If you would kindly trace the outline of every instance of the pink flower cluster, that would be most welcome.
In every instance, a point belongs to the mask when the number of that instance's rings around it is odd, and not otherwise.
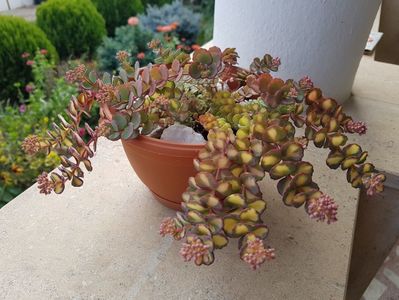
[[[355,122],[351,120],[346,124],[346,129],[351,133],[357,133],[360,135],[361,135],[365,134],[367,130],[367,127],[365,123],[366,122],[358,121]]]
[[[163,237],[167,235],[175,235],[178,231],[178,227],[177,229],[176,224],[173,218],[168,217],[163,220],[160,226],[159,233]]]
[[[291,87],[287,95],[289,98],[296,98],[298,96],[298,92],[296,88],[295,87]]]
[[[275,57],[277,58],[273,58],[271,63],[271,67],[273,67],[277,68],[281,65],[281,61],[279,57]]]
[[[86,69],[85,65],[81,64],[80,65],[73,69],[69,71],[67,71],[65,77],[68,82],[72,83],[78,81],[83,80],[85,75]]]
[[[309,214],[310,218],[315,219],[322,222],[326,220],[328,224],[332,223],[337,221],[337,214],[338,206],[331,197],[323,193],[320,197],[316,198],[310,200],[306,208],[308,214]]]
[[[115,87],[111,84],[104,84],[101,82],[99,89],[95,96],[96,100],[100,103],[105,103],[113,100],[115,96],[116,92],[116,91]]]
[[[247,245],[241,257],[243,261],[244,261],[250,265],[253,270],[255,270],[260,267],[260,265],[264,263],[266,260],[270,260],[275,258],[275,249],[273,248],[265,248],[262,240],[258,238],[253,239],[255,240],[248,241]]]
[[[40,142],[39,138],[35,135],[30,135],[24,139],[21,145],[22,148],[26,154],[31,155],[35,154],[36,153],[40,150]]]
[[[314,84],[312,80],[311,80],[309,76],[304,76],[304,77],[300,79],[298,83],[299,83],[300,88],[307,90],[312,89],[314,86]]]
[[[127,51],[123,50],[119,51],[118,51],[116,55],[116,59],[120,62],[123,62],[127,60],[130,56],[130,55]]]
[[[54,184],[48,177],[48,173],[44,172],[40,175],[39,175],[37,179],[38,187],[40,191],[40,193],[46,194],[46,195],[51,193],[54,188]]]
[[[365,176],[363,179],[363,183],[365,188],[366,188],[366,192],[368,196],[372,196],[378,193],[383,191],[383,183],[385,180],[385,175],[381,174],[373,173],[369,176]]]
[[[185,261],[189,261],[193,259],[199,265],[202,261],[203,256],[208,253],[209,245],[205,245],[199,238],[194,238],[193,240],[189,242],[183,243],[180,253]]]

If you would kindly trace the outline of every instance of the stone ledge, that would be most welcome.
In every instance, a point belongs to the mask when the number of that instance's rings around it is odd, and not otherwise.
[[[95,170],[86,176],[84,188],[68,188],[61,196],[40,196],[34,186],[0,210],[0,299],[51,299],[55,298],[96,299],[264,299],[342,299],[344,295],[358,196],[358,192],[347,185],[344,172],[328,170],[325,164],[326,153],[322,151],[308,151],[307,158],[315,163],[315,178],[322,189],[334,197],[340,206],[339,222],[329,226],[310,220],[302,208],[298,209],[285,207],[270,180],[262,181],[262,192],[270,204],[264,218],[271,231],[267,242],[277,250],[277,259],[265,265],[255,272],[250,270],[247,265],[240,261],[235,240],[224,249],[217,252],[215,263],[209,267],[196,267],[192,264],[183,263],[178,254],[180,243],[158,236],[158,227],[162,217],[171,216],[174,212],[157,203],[131,169],[120,144],[102,140],[99,146],[99,152],[93,162]],[[364,88],[369,90],[369,80],[363,81],[360,73],[354,87],[355,95],[346,105],[355,117],[368,120],[370,133],[367,137],[360,137],[359,142],[370,151],[370,156],[380,169],[393,170],[398,169],[399,158],[397,153],[387,152],[387,146],[398,149],[397,128],[398,106],[393,103],[382,103],[373,98],[358,94]],[[383,85],[374,88],[384,90]],[[378,64],[371,61],[365,63]]]

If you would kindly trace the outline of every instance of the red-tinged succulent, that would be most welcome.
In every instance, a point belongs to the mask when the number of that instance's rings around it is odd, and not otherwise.
[[[196,79],[213,78],[217,75],[220,70],[222,66],[222,53],[220,49],[216,47],[212,47],[208,50],[201,48],[193,52],[193,61],[189,67],[189,73],[192,78]]]
[[[150,45],[158,55],[155,64],[140,68],[138,63],[130,65],[128,57],[122,52],[117,54],[121,67],[119,74],[112,76],[106,73],[99,79],[97,72],[90,72],[82,65],[67,73],[67,80],[79,83],[81,95],[72,98],[67,110],[67,119],[60,116],[60,124],[53,124],[46,137],[27,137],[22,146],[29,155],[41,150],[49,152],[54,149],[60,151],[62,165],[49,175],[44,173],[37,179],[40,192],[47,194],[51,192],[61,193],[69,180],[74,187],[83,185],[84,169],[91,171],[91,159],[95,153],[98,137],[104,136],[111,140],[132,139],[161,130],[177,122],[196,128],[200,128],[207,133],[207,141],[194,163],[197,174],[188,180],[188,186],[182,197],[181,212],[174,218],[165,218],[160,227],[160,235],[172,235],[176,240],[185,239],[180,253],[185,261],[193,261],[198,265],[214,263],[215,250],[225,247],[231,238],[239,238],[240,258],[254,269],[275,257],[275,249],[264,246],[269,230],[262,218],[267,206],[258,183],[266,177],[277,181],[276,186],[284,205],[297,208],[303,206],[310,218],[330,224],[336,221],[338,208],[333,199],[322,192],[313,178],[313,164],[303,160],[306,149],[311,146],[328,149],[326,164],[332,169],[340,168],[346,172],[347,181],[355,188],[364,187],[370,196],[383,190],[384,175],[378,172],[371,163],[366,162],[368,154],[357,144],[348,142],[347,133],[365,134],[366,124],[354,120],[344,113],[342,106],[336,100],[323,96],[320,89],[314,87],[309,77],[304,77],[298,81],[277,79],[270,73],[278,70],[281,60],[266,54],[262,59],[256,58],[248,69],[236,66],[238,55],[233,47],[222,51],[216,47],[195,50],[191,58],[180,50],[162,49],[157,41]],[[96,101],[100,107],[100,118],[95,129],[84,123],[84,115],[89,115]],[[85,141],[81,136],[82,127],[91,137]],[[304,135],[297,134],[297,128],[304,128]]]

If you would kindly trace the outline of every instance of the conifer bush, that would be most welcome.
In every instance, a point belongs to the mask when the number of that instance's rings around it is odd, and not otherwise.
[[[146,13],[139,16],[140,24],[146,28],[155,32],[159,31],[159,27],[166,26],[175,23],[177,24],[176,33],[180,39],[184,40],[186,44],[190,45],[195,43],[200,31],[201,17],[200,13],[196,13],[187,6],[185,6],[181,0],[176,0],[169,4],[166,4],[161,7],[149,5],[146,8]]]
[[[129,53],[131,61],[139,60],[143,65],[153,61],[155,57],[154,53],[146,45],[154,38],[154,34],[150,31],[139,26],[131,26],[127,25],[116,28],[115,35],[114,37],[108,37],[104,38],[103,42],[97,51],[97,55],[99,63],[101,69],[110,71],[118,69],[119,64],[116,55],[119,51],[126,51]]]

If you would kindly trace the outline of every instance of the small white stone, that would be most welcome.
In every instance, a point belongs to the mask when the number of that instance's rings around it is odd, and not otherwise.
[[[201,134],[196,132],[190,127],[183,125],[179,124],[175,124],[165,129],[162,134],[160,139],[170,141],[189,144],[201,144],[205,143],[205,139],[204,138]]]

